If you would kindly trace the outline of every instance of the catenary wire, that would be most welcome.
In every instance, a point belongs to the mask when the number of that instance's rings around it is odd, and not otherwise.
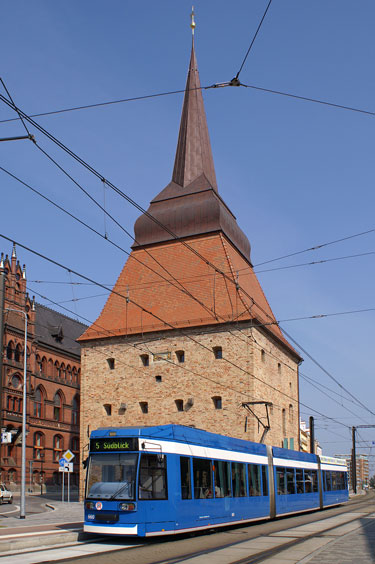
[[[277,261],[304,253],[321,249],[321,248],[341,242],[354,238],[369,234],[375,232],[375,228],[369,230],[354,234],[321,244],[285,255],[255,264],[254,268]]]
[[[107,180],[90,165],[82,159],[51,134],[43,128],[12,103],[0,94],[0,100],[16,111],[16,112],[40,131],[78,162],[93,174],[103,181],[117,193],[152,220],[163,229],[167,231],[173,238],[178,239],[178,237],[168,228],[156,219],[126,194],[124,193],[113,184]],[[191,250],[192,252],[225,278],[231,283],[238,285],[233,279],[223,273],[223,272],[184,241],[180,241],[183,245]],[[255,301],[243,288],[240,288],[244,295],[246,295],[254,305],[257,305],[266,316],[272,319],[270,315],[258,304]],[[331,376],[328,371],[323,368],[310,354],[305,351],[309,358],[319,366],[330,378]],[[361,406],[372,414],[374,413],[361,402],[357,400]],[[291,336],[288,337],[299,346]],[[345,391],[348,393],[354,398],[352,393]],[[301,346],[299,350],[304,350]],[[284,334],[288,335],[285,330]],[[344,388],[340,383],[340,387]]]
[[[269,1],[262,17],[248,49],[240,67],[235,77],[237,80],[244,66],[248,56],[251,50],[262,25],[267,13],[272,1],[273,0],[269,0]]]
[[[75,275],[87,281],[95,283],[97,286],[105,288],[101,283],[95,281],[89,277],[76,271],[41,253],[27,246],[13,240],[3,234],[0,234],[1,237],[11,243],[15,243],[16,245],[46,261]],[[230,364],[235,368],[249,375],[263,384],[273,389],[281,395],[285,396],[294,402],[298,402],[295,398],[285,393],[239,366],[222,356],[222,359]],[[131,299],[119,293],[113,291],[113,293],[126,300],[144,312],[150,315],[163,324],[175,330],[175,327],[158,316]],[[212,349],[204,345],[181,330],[181,328],[178,328],[182,335],[183,335],[196,344],[212,353]],[[324,416],[321,412],[301,402],[299,402],[303,406],[317,413],[322,416]],[[349,429],[349,427],[343,423],[336,421],[333,417],[326,416],[329,419]]]
[[[168,361],[168,359],[162,359],[167,363],[179,368],[187,371],[197,376],[210,381],[220,386],[240,394],[241,395],[248,395],[248,392],[243,392],[232,387],[212,379],[206,376],[191,370],[181,364],[176,364],[171,361]],[[38,295],[42,298],[47,300],[52,303],[60,307],[66,311],[75,315],[79,317],[92,325],[96,325],[98,326],[97,322],[93,322],[86,318],[74,312],[68,308],[61,306],[56,302],[45,296],[37,292],[35,292]],[[301,402],[300,404],[311,411],[318,413],[322,417],[327,420],[333,421],[349,429],[350,427],[339,421],[334,418],[327,416],[321,413],[315,409]],[[283,395],[286,395],[279,390],[258,378],[256,378],[263,383],[274,389]],[[128,346],[132,346],[139,349],[144,351],[141,346],[132,343],[128,343]],[[107,329],[104,330],[111,336],[112,332]],[[36,291],[31,288],[28,289],[33,292]],[[290,399],[295,399],[288,396],[286,396]],[[280,408],[283,406],[274,405]],[[45,256],[46,260],[51,260],[46,257]],[[63,268],[67,268],[62,265],[61,266]],[[256,377],[252,375],[254,378]]]

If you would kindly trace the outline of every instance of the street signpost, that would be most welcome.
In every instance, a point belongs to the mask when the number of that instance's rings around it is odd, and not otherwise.
[[[65,502],[64,490],[65,482],[65,473],[68,473],[68,490],[67,495],[68,499],[68,503],[70,503],[70,475],[73,471],[73,463],[69,461],[72,461],[75,455],[68,449],[64,454],[62,458],[59,459],[59,471],[63,473],[62,478],[62,502]]]

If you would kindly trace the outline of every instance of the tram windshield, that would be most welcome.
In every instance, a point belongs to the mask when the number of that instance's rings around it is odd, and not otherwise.
[[[135,484],[137,463],[138,455],[129,453],[107,453],[105,454],[95,453],[90,456],[90,461],[88,467],[86,482],[86,499],[127,500],[135,500]]]

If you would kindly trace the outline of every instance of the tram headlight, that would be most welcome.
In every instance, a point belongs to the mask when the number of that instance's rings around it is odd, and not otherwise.
[[[119,509],[122,511],[135,511],[136,509],[136,504],[134,503],[120,503],[119,505]]]
[[[86,509],[91,510],[95,508],[95,506],[94,502],[92,502],[86,501],[85,505]]]

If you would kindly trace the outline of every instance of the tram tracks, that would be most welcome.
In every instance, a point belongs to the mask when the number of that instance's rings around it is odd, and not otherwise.
[[[182,556],[154,561],[153,564],[178,564],[183,563],[190,564],[207,564],[216,562],[225,562],[229,564],[259,564],[288,550],[301,548],[301,554],[305,548],[305,557],[339,537],[341,528],[342,534],[347,534],[345,529],[349,528],[349,532],[363,526],[363,520],[373,513],[375,519],[374,495],[370,499],[366,495],[366,499],[354,500],[344,507],[346,508],[332,517],[322,516],[322,513],[315,513],[319,520],[282,530],[276,531],[247,540],[236,541],[220,545],[209,549],[194,551]],[[263,549],[255,548],[257,544],[269,541],[272,546]],[[320,524],[317,531],[303,533],[302,531]],[[240,552],[247,552],[246,556],[238,557]],[[358,527],[354,523],[362,519],[362,523],[358,523]],[[361,507],[369,509],[360,511]],[[328,522],[332,522],[331,527]],[[368,507],[372,502],[372,506]]]

